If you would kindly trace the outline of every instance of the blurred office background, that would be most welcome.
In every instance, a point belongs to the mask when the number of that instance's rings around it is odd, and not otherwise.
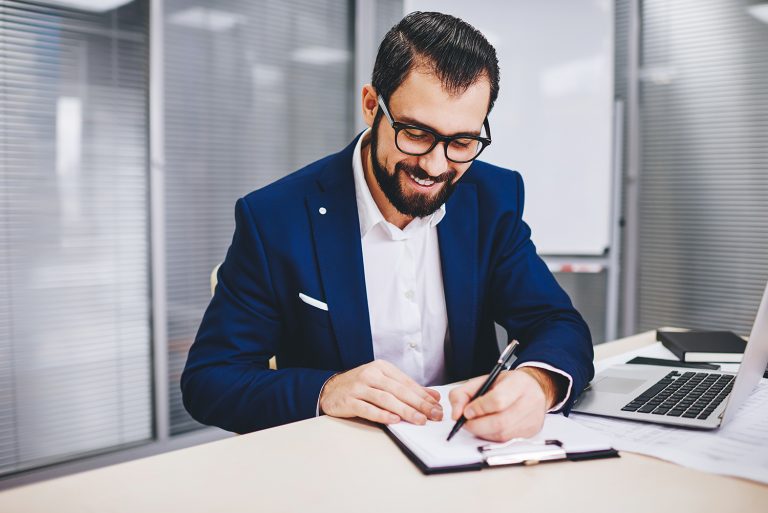
[[[379,40],[407,11],[433,2],[393,0],[78,0],[34,1],[0,0],[0,488],[217,439],[227,434],[192,421],[181,404],[178,379],[210,294],[209,273],[223,258],[233,231],[235,199],[346,145],[359,130],[359,88],[369,77]],[[768,2],[746,0],[544,0],[553,17],[575,8],[604,14],[609,22],[611,145],[599,157],[613,164],[607,225],[612,241],[601,255],[542,254],[590,323],[595,342],[662,326],[728,329],[748,335],[768,270]],[[545,33],[549,22],[529,2],[511,2],[518,23],[534,15]],[[503,2],[473,2],[472,9],[494,12]],[[543,49],[525,45],[518,50],[534,61]],[[501,94],[512,94],[513,85],[501,83]],[[538,77],[510,75],[535,84]]]

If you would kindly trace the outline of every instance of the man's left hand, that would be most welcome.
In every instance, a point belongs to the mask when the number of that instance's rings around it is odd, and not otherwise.
[[[451,390],[449,397],[452,407],[452,417],[456,421],[463,413],[468,420],[463,427],[478,437],[495,442],[504,442],[515,437],[530,437],[539,432],[543,425],[546,412],[554,405],[558,395],[557,385],[547,370],[531,367],[525,367],[518,370],[502,372],[488,392],[470,403],[471,398],[482,385],[487,376],[479,376]]]

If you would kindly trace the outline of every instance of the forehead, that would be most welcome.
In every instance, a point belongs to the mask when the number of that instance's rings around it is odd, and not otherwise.
[[[487,78],[480,79],[463,91],[456,93],[446,91],[437,77],[431,73],[414,69],[408,75],[389,100],[389,107],[396,120],[423,124],[447,135],[464,132],[478,132],[486,116],[490,97],[490,84]]]

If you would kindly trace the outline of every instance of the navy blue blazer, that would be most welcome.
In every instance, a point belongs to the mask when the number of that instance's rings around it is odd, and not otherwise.
[[[236,225],[232,243],[218,272],[218,285],[203,318],[181,378],[184,406],[197,421],[242,433],[314,417],[321,385],[332,375],[374,360],[352,165],[356,139],[348,147],[240,199],[235,208]],[[588,327],[534,249],[528,226],[523,221],[523,184],[520,174],[476,160],[462,177],[446,205],[446,215],[437,226],[450,337],[446,349],[446,371],[451,382],[488,373],[499,356],[493,321],[505,327],[509,338],[521,341],[517,362],[540,361],[567,372],[573,379],[573,391],[563,410],[568,411],[574,399],[593,376],[593,351]],[[307,304],[299,298],[299,292],[327,303],[328,312]],[[269,370],[268,361],[275,354],[279,370]]]

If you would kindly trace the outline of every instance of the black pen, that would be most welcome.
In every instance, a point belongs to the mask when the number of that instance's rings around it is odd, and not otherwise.
[[[471,402],[485,394],[492,385],[502,370],[508,369],[509,365],[509,361],[513,355],[515,350],[520,343],[516,340],[512,340],[501,354],[496,364],[483,384],[470,401]],[[456,434],[467,420],[463,414],[457,421],[447,438],[448,442]]]

